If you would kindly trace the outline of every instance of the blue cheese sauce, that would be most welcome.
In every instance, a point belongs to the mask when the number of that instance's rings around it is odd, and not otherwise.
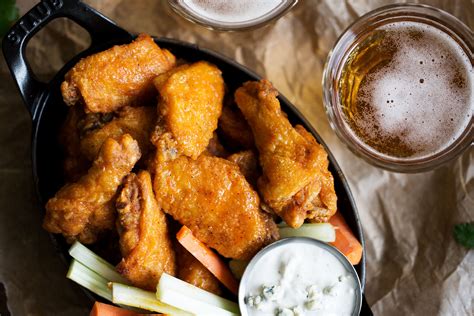
[[[264,254],[256,263],[248,277],[245,296],[244,300],[248,315],[257,316],[263,315],[290,316],[317,315],[353,315],[356,302],[356,290],[359,284],[338,258],[327,250],[316,245],[298,241],[281,245]]]

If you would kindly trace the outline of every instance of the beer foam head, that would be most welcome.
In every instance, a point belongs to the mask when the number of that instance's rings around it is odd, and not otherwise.
[[[371,137],[397,137],[413,149],[415,153],[412,157],[421,157],[441,151],[458,138],[470,123],[474,106],[473,89],[473,66],[469,58],[460,46],[447,34],[432,26],[416,22],[396,22],[381,27],[391,45],[395,45],[395,52],[388,64],[370,73],[365,79],[366,81],[359,91],[358,98],[365,103],[371,105],[363,120],[358,123]],[[378,125],[374,129],[374,121]]]
[[[259,1],[251,0],[183,0],[183,2],[188,8],[190,10],[199,16],[212,20],[227,23],[235,23],[244,22],[256,19],[268,13],[279,6],[284,0],[257,0]]]

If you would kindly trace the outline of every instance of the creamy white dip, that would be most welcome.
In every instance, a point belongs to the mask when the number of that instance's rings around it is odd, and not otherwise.
[[[281,245],[264,254],[256,263],[247,278],[245,301],[248,315],[287,315],[291,316],[314,315],[352,315],[356,302],[356,291],[358,283],[338,258],[327,250],[314,244],[307,243],[302,240]]]

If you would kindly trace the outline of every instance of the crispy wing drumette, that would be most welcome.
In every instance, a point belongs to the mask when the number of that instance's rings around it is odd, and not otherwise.
[[[263,247],[278,238],[278,231],[274,222],[268,215],[259,210],[259,197],[242,175],[237,165],[221,158],[202,155],[195,160],[188,157],[182,156],[170,161],[159,162],[155,164],[154,190],[157,194],[157,199],[165,212],[173,216],[173,218],[189,228],[197,238],[226,257],[245,260],[250,258]]]
[[[94,243],[99,233],[114,228],[115,210],[113,203],[113,198],[122,180],[131,170],[140,157],[140,152],[137,142],[129,135],[125,135],[117,140],[107,139],[101,148],[98,156],[89,171],[76,182],[66,184],[46,203],[46,215],[42,226],[50,232],[62,234],[71,241],[76,239],[84,243]]]
[[[266,204],[289,225],[294,228],[301,226],[306,218],[316,221],[327,221],[335,212],[337,199],[334,189],[333,178],[328,169],[327,154],[322,146],[301,126],[293,127],[280,109],[280,105],[277,98],[278,94],[269,81],[263,80],[259,82],[248,82],[236,91],[235,96],[236,103],[243,113],[253,132],[257,149],[259,153],[259,160],[263,170],[263,175],[259,178],[258,187]]]
[[[140,105],[151,100],[156,94],[152,81],[158,75],[174,67],[176,58],[166,49],[160,49],[150,36],[142,34],[133,43],[113,47],[105,51],[92,55],[81,60],[66,74],[65,79],[61,86],[61,90],[65,104],[72,106],[79,102],[83,103],[87,112],[103,113],[111,112],[128,105]]]
[[[195,159],[205,150],[217,127],[218,119],[221,114],[223,98],[225,89],[220,70],[214,65],[202,61],[189,65],[185,64],[157,77],[154,82],[160,94],[159,110],[159,121],[151,140],[159,150],[174,157],[179,153]]]
[[[177,259],[178,267],[178,272],[177,274],[178,278],[184,281],[202,289],[208,291],[217,295],[222,295],[222,289],[219,282],[217,278],[188,251],[178,244],[176,248]]]
[[[91,130],[84,133],[84,135],[80,141],[80,153],[90,160],[94,160],[100,148],[106,139],[110,137],[116,139],[125,134],[130,134],[138,143],[143,156],[144,156],[149,152],[152,147],[152,145],[149,139],[151,131],[156,121],[156,109],[153,107],[128,107],[128,106],[119,110],[116,115],[110,121],[95,129],[91,128]]]
[[[157,204],[152,188],[150,173],[142,170],[137,176],[133,172],[125,178],[123,187],[117,199],[116,204],[118,214],[117,227],[120,237],[120,247],[123,258],[116,269],[136,286],[148,290],[156,290],[156,286],[163,272],[174,275],[176,270],[175,255],[170,238],[165,215]]]

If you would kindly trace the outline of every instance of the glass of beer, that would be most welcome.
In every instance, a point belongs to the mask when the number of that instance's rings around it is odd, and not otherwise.
[[[452,159],[473,144],[474,75],[473,68],[474,39],[472,31],[454,16],[431,6],[401,4],[382,7],[363,16],[349,27],[339,38],[328,58],[323,75],[324,102],[331,126],[352,151],[376,166],[398,172],[418,172],[432,169]]]
[[[287,13],[291,8],[297,4],[298,0],[203,0],[168,0],[169,4],[174,11],[189,21],[206,27],[210,29],[222,31],[239,31],[255,29],[275,20]]]

